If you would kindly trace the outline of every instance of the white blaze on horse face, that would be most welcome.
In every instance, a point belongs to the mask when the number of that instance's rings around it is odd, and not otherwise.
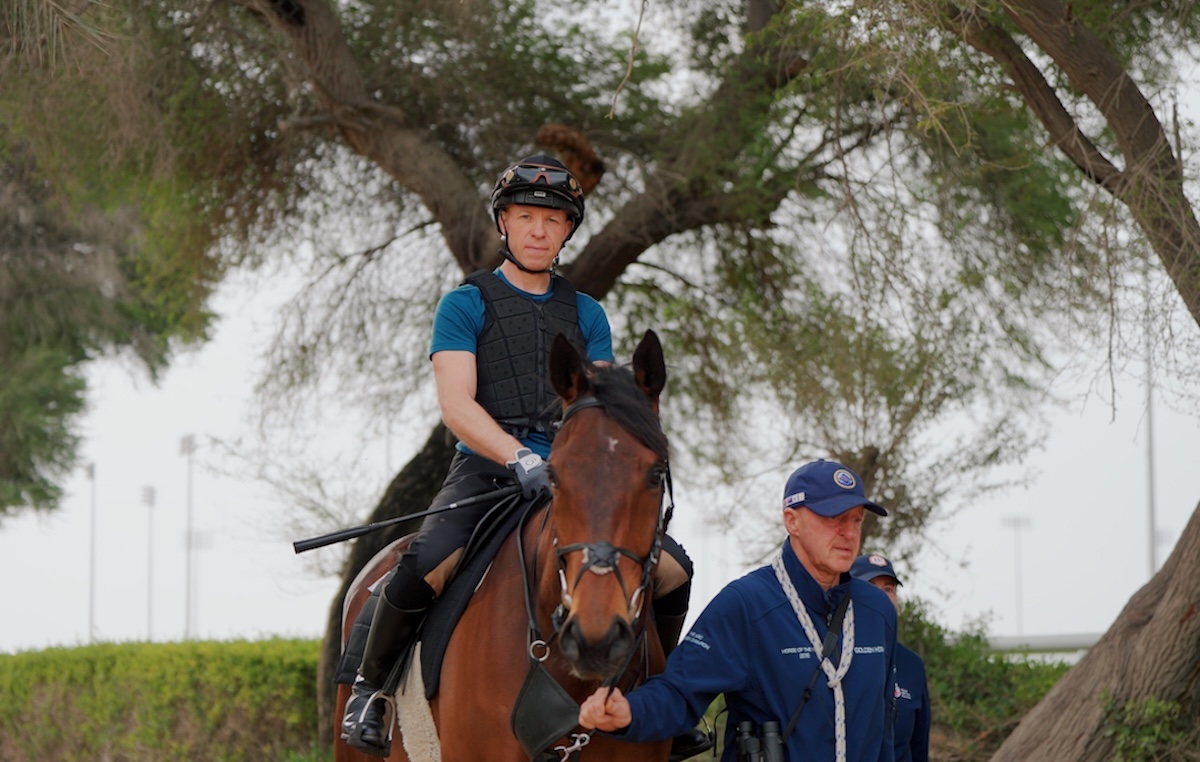
[[[615,452],[619,442],[616,438],[609,437],[608,442],[608,449],[610,453]]]

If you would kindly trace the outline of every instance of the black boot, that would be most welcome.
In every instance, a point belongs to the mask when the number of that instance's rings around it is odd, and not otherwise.
[[[677,646],[686,617],[691,585],[690,581],[679,588],[653,602],[656,629],[665,655],[668,656]],[[711,749],[715,744],[715,732],[711,730],[705,731],[697,727],[673,738],[669,761],[676,762],[690,758]]]
[[[385,593],[379,597],[356,681],[352,687],[352,695],[346,706],[341,735],[351,747],[378,757],[389,757],[391,742],[391,717],[388,711],[392,698],[381,691],[394,665],[402,658],[414,641],[427,609],[435,597],[433,589],[423,580],[402,565]],[[398,581],[408,589],[400,588],[400,596],[388,595]],[[401,609],[392,602],[391,597],[398,597],[410,605]]]

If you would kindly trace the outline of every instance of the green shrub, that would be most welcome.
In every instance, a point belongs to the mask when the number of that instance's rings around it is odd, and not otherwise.
[[[316,671],[320,644],[315,640],[280,640],[216,642],[102,644],[72,649],[60,648],[0,656],[0,758],[7,762],[110,759],[131,761],[173,759],[228,761],[250,759],[327,760],[314,751],[317,736]]]
[[[1013,730],[1023,715],[1036,705],[1070,666],[1061,662],[1049,663],[1014,655],[1005,656],[990,651],[980,623],[961,633],[952,633],[933,621],[924,602],[916,598],[905,602],[900,619],[899,640],[923,657],[928,677],[934,726],[931,743],[931,757],[958,762],[987,760]]]
[[[1197,732],[1178,703],[1150,698],[1135,702],[1120,702],[1107,692],[1103,697],[1103,711],[1104,735],[1112,740],[1113,746],[1112,762],[1180,762],[1200,759],[1200,753],[1197,749]]]

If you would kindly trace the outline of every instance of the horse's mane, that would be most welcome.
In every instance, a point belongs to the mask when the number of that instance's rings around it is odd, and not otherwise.
[[[627,367],[608,365],[604,366],[589,366],[589,390],[609,415],[627,431],[659,456],[665,462],[668,458],[668,439],[662,429],[660,418],[653,409],[646,395],[636,382],[633,372]]]

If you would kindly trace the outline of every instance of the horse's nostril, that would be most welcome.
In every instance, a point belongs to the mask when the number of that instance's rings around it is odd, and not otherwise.
[[[582,647],[585,643],[576,619],[570,618],[560,632],[559,640],[563,652],[569,661],[576,663],[580,660]]]
[[[635,640],[630,625],[622,619],[615,619],[600,638],[589,640],[584,634],[583,629],[575,618],[570,618],[560,632],[559,641],[563,654],[573,665],[577,673],[592,676],[609,677],[623,667],[633,649]]]
[[[608,646],[608,660],[614,663],[622,661],[627,658],[633,646],[633,634],[628,624],[622,620],[616,620],[606,639]]]

